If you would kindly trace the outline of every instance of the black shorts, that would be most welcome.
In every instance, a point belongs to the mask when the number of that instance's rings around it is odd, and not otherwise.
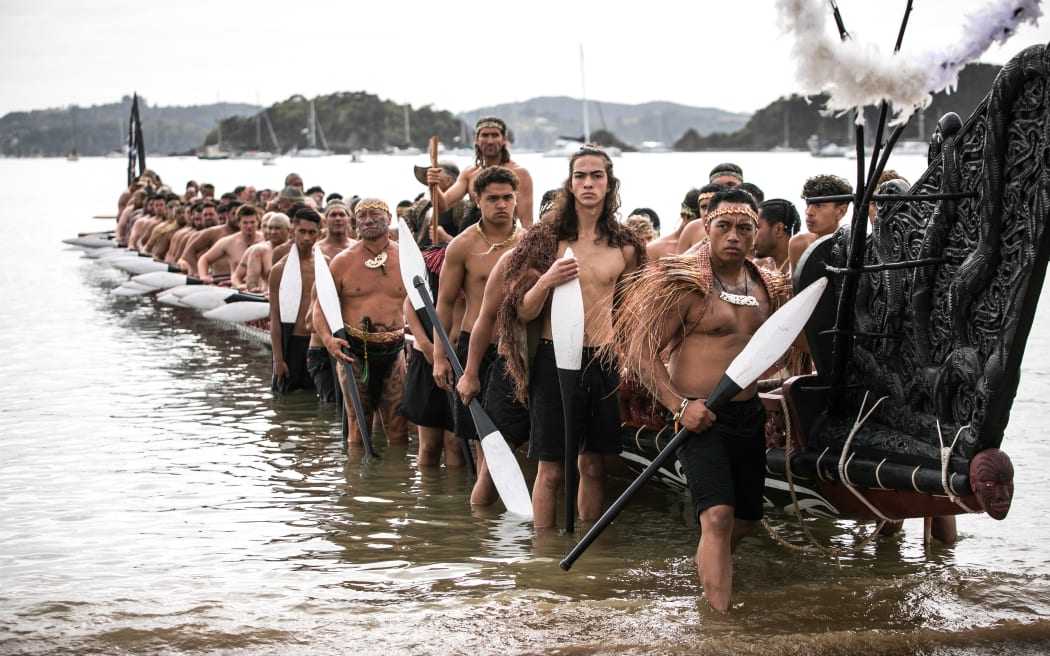
[[[411,348],[407,364],[405,388],[401,412],[410,422],[423,427],[438,427],[448,431],[453,429],[452,415],[447,393],[436,385],[433,375],[433,368],[421,351]]]
[[[310,337],[285,334],[283,338],[283,352],[284,360],[288,368],[288,375],[279,384],[274,376],[270,387],[274,390],[285,393],[300,389],[314,389],[314,383],[307,366],[307,354],[309,347]]]
[[[744,520],[757,521],[763,517],[763,495],[766,464],[765,443],[765,407],[757,395],[750,400],[727,403],[714,411],[717,416],[715,424],[702,433],[691,433],[677,454],[687,481],[697,517],[706,509],[718,505],[728,505],[734,507],[734,517]]]
[[[479,439],[473,419],[468,407],[460,402],[458,393],[452,393],[454,408],[454,431],[456,436],[466,439],[473,440]],[[482,358],[478,373],[478,379],[483,382],[487,379],[488,369],[498,354],[495,345],[489,344]],[[470,336],[469,332],[461,331],[456,348],[456,353],[461,365],[466,363],[468,354]]]
[[[320,400],[326,402],[336,402],[338,385],[331,357],[326,348],[318,347],[309,347],[306,356],[306,367],[313,381],[314,387]]]
[[[487,378],[482,381],[483,396],[482,405],[505,439],[515,447],[528,442],[530,431],[529,409],[514,398],[514,385],[507,372],[504,357],[497,355],[496,359],[489,368]]]
[[[580,453],[618,454],[622,451],[619,394],[620,377],[617,366],[595,357],[595,348],[585,348],[574,397],[573,425]],[[564,419],[561,392],[553,345],[550,340],[541,339],[533,363],[529,391],[529,408],[532,432],[528,456],[534,460],[564,462],[565,446]]]

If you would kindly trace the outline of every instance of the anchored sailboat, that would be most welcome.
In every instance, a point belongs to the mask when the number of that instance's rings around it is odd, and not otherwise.
[[[302,149],[294,149],[289,154],[296,157],[319,157],[332,155],[333,153],[328,147],[323,131],[320,124],[317,119],[314,100],[309,100],[309,106],[308,125],[306,129],[307,139],[307,147]],[[318,147],[319,142],[321,147]]]

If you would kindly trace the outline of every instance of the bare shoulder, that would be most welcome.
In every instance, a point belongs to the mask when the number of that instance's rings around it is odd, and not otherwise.
[[[482,169],[477,164],[473,164],[463,169],[458,180],[469,184],[473,179]]]
[[[461,260],[465,259],[476,245],[479,238],[475,229],[466,229],[452,239],[446,249],[445,258],[446,264],[450,258]]]
[[[512,160],[507,162],[507,168],[512,169],[518,177],[520,182],[524,182],[526,181],[531,182],[531,175],[527,169]]]
[[[333,272],[337,269],[342,269],[348,267],[357,258],[357,254],[361,249],[357,241],[328,260],[330,268]]]

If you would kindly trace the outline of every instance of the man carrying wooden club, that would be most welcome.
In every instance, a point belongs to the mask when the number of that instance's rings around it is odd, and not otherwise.
[[[695,559],[705,595],[715,611],[728,611],[732,585],[732,551],[762,516],[765,466],[764,409],[753,382],[720,408],[717,417],[704,402],[735,357],[744,349],[753,334],[788,295],[783,278],[754,266],[749,260],[758,221],[754,199],[744,191],[729,189],[713,195],[705,222],[710,241],[694,253],[654,261],[627,285],[614,321],[618,353],[625,364],[640,377],[657,400],[674,411],[673,422],[694,432],[678,452],[702,531]],[[665,349],[670,349],[669,366],[663,363]]]
[[[512,160],[508,149],[509,137],[507,125],[502,119],[495,117],[483,117],[476,123],[474,148],[475,152],[475,163],[462,171],[454,184],[446,189],[441,189],[436,198],[438,212],[443,212],[469,193],[476,205],[477,199],[473,192],[473,180],[486,168],[498,165],[512,170],[518,178],[517,216],[523,227],[530,227],[533,222],[533,185],[531,176],[525,168]],[[439,167],[431,167],[427,172],[427,186],[440,185],[445,172]],[[464,229],[468,226],[460,226]]]

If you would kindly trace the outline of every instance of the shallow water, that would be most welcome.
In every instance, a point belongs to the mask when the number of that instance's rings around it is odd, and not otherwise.
[[[228,329],[146,298],[117,298],[108,292],[127,278],[61,245],[61,238],[109,225],[89,215],[113,212],[124,163],[89,157],[73,165],[62,160],[0,161],[5,187],[0,200],[9,236],[8,256],[0,259],[0,338],[7,347],[0,361],[0,611],[0,653],[65,653],[646,654],[1033,654],[1050,652],[1050,533],[1040,501],[1050,481],[1050,452],[1042,428],[1047,412],[1050,302],[1039,311],[1004,448],[1014,456],[1017,492],[1009,518],[1000,523],[981,515],[960,517],[958,545],[924,547],[920,522],[910,519],[902,536],[877,542],[838,562],[788,549],[761,532],[746,540],[737,558],[733,613],[713,615],[699,596],[692,556],[698,532],[686,499],[656,488],[647,489],[567,574],[557,566],[575,540],[561,532],[538,532],[496,509],[469,510],[470,477],[455,469],[418,470],[412,447],[380,445],[380,459],[341,451],[335,410],[304,394],[276,398],[270,393],[268,351]],[[803,154],[628,155],[616,162],[627,208],[650,204],[669,220],[690,181],[719,160],[736,159],[772,195],[795,197],[803,177],[823,169],[850,175],[851,162],[822,162]],[[292,167],[327,189],[395,199],[422,191],[408,174],[410,159],[377,156],[350,167],[343,157],[312,161],[282,160],[281,166],[159,158],[150,162],[167,180],[207,179],[223,189],[246,181],[275,187]],[[809,524],[820,542],[842,548],[858,544],[867,527],[823,521]],[[539,190],[560,183],[564,162],[524,155]],[[775,515],[770,522],[796,545],[806,540],[794,519]],[[897,166],[915,179],[922,164],[903,158]],[[617,479],[608,485],[609,499],[627,484]]]

